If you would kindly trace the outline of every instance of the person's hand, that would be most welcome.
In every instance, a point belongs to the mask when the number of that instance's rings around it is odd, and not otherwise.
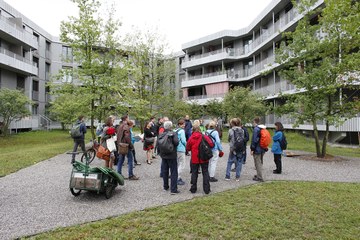
[[[253,155],[254,151],[251,151],[250,154]]]
[[[223,157],[224,153],[223,151],[219,151],[219,156],[220,158]]]

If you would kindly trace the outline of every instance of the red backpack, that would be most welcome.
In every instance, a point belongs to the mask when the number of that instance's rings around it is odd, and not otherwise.
[[[269,145],[271,142],[271,136],[268,130],[264,128],[262,129],[260,129],[260,138],[259,143],[261,148],[266,149],[267,149]]]

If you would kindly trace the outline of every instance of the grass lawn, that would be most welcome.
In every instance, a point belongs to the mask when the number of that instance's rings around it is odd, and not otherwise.
[[[29,166],[41,161],[65,152],[71,150],[73,146],[73,141],[70,137],[68,131],[53,130],[51,131],[35,131],[22,133],[11,135],[5,138],[1,136],[0,141],[1,150],[0,155],[0,177],[4,176],[8,174]]]
[[[96,222],[60,229],[34,236],[33,239],[360,239],[360,184],[342,183],[306,182],[292,182],[281,181],[254,185],[203,197],[199,197],[189,201],[144,210]]]

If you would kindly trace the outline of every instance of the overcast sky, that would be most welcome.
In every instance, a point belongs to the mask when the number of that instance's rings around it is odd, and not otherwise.
[[[217,32],[223,30],[235,30],[247,27],[272,0],[226,0],[222,1],[214,0],[182,0],[178,1],[166,0],[101,0],[102,4],[105,8],[112,3],[115,3],[117,17],[122,23],[121,32],[131,32],[132,26],[142,29],[153,29],[157,28],[159,33],[163,35],[173,51],[176,52],[181,50],[181,45],[191,41]],[[4,0],[49,33],[55,36],[59,36],[60,31],[59,27],[62,20],[67,20],[69,16],[77,16],[78,9],[75,4],[68,0]]]

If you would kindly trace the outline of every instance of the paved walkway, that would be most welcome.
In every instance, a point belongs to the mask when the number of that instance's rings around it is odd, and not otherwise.
[[[7,176],[0,178],[0,239],[12,239],[24,236],[35,234],[53,229],[102,219],[148,208],[187,200],[205,195],[202,189],[200,176],[198,184],[198,191],[195,195],[189,192],[190,184],[189,163],[183,177],[187,185],[179,186],[180,194],[176,195],[171,195],[167,192],[162,191],[162,180],[159,176],[160,168],[160,159],[156,159],[152,165],[145,164],[145,155],[141,148],[141,144],[136,144],[138,161],[143,164],[134,169],[136,175],[140,177],[139,181],[126,181],[124,186],[117,187],[112,198],[106,200],[104,195],[99,195],[92,192],[82,192],[80,196],[74,197],[69,190],[69,183],[71,170],[70,155],[62,154]],[[271,153],[266,153],[264,160],[264,177],[266,181],[275,180],[333,181],[338,182],[355,182],[360,183],[360,158],[339,162],[326,162],[302,160],[288,157],[283,157],[283,174],[279,175],[271,174],[274,168],[273,157]],[[224,181],[228,152],[226,151],[224,157],[219,160],[216,176],[220,182],[211,183],[211,194],[256,183],[252,179],[255,172],[252,156],[248,156],[246,165],[244,165],[240,182],[236,182],[234,173],[232,173],[231,181]],[[101,166],[103,161],[94,159],[94,163]],[[127,178],[127,165],[122,172]],[[228,144],[223,144],[225,149],[229,149]]]

